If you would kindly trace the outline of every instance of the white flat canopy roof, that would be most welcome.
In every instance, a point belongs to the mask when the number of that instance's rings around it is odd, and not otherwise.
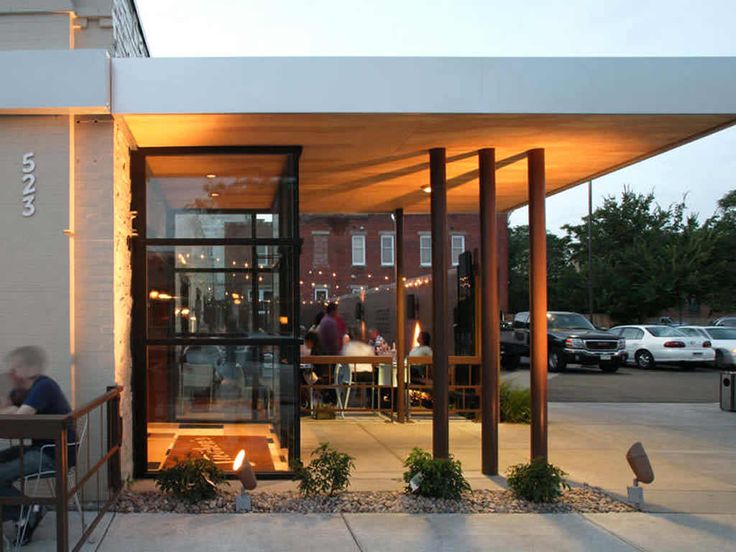
[[[112,60],[113,94],[113,112],[127,114],[166,113],[187,114],[222,113],[381,113],[508,114],[736,114],[736,58],[331,58],[277,58],[117,58]]]

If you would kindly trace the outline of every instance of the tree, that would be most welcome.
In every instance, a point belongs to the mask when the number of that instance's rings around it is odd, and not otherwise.
[[[725,312],[736,310],[736,190],[732,190],[719,199],[717,212],[704,224],[704,228],[712,235],[713,245],[707,264],[706,269],[709,275],[709,288],[704,297],[704,301],[709,305],[712,311]]]
[[[563,237],[547,232],[547,241],[548,303],[550,310],[580,310],[584,308],[585,294],[585,274],[581,274],[571,258],[571,239],[567,236]],[[528,225],[509,228],[509,307],[512,312],[529,310],[529,236]]]

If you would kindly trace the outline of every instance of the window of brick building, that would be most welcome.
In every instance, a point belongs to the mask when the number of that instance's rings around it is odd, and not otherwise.
[[[317,268],[322,267],[329,267],[329,232],[315,231],[313,234],[313,255],[312,266]]]
[[[456,234],[451,236],[451,258],[453,266],[458,266],[459,262],[459,257],[465,250],[465,236]]]
[[[423,267],[430,267],[432,263],[431,255],[432,251],[431,246],[431,234],[427,233],[419,234],[420,264]]]
[[[363,234],[356,234],[352,236],[352,266],[366,266],[366,236]]]
[[[381,254],[381,266],[393,266],[394,264],[395,253],[394,244],[394,234],[383,234],[380,236]]]

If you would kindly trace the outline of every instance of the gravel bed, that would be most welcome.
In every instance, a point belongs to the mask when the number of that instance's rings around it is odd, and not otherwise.
[[[347,492],[334,497],[319,497],[305,498],[296,492],[255,492],[251,493],[254,513],[506,513],[604,513],[637,511],[634,507],[613,498],[594,487],[584,486],[566,491],[559,502],[551,504],[537,504],[518,499],[509,491],[473,490],[460,500],[445,500],[411,496],[395,491],[359,492]],[[118,512],[126,513],[161,512],[188,513],[234,513],[234,493],[226,492],[216,499],[195,504],[189,504],[169,497],[155,491],[137,492],[127,491],[122,492],[114,508]]]

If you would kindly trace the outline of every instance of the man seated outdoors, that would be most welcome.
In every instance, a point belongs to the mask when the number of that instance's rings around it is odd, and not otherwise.
[[[5,358],[13,388],[9,396],[1,399],[0,414],[35,415],[62,415],[71,413],[70,405],[57,383],[49,377],[44,375],[47,364],[46,354],[39,347],[27,346],[12,350]],[[55,447],[42,447],[55,444],[53,440],[34,439],[23,451],[23,467],[21,472],[20,447],[16,446],[0,451],[0,496],[18,496],[22,493],[13,485],[20,477],[37,473],[40,466],[40,471],[53,471],[55,467]],[[29,542],[34,531],[45,513],[45,508],[34,507],[24,533],[23,544]],[[10,520],[18,522],[20,514],[20,508],[16,506],[5,506],[3,510],[3,522]],[[76,463],[76,447],[69,446],[68,462],[70,467]],[[75,429],[71,423],[68,432],[68,443],[76,443],[77,438]]]

